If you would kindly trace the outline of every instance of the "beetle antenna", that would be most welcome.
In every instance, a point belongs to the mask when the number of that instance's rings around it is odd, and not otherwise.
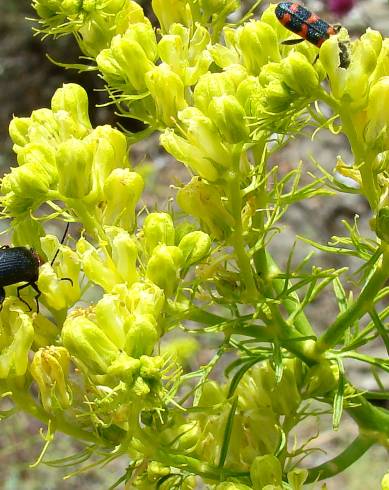
[[[67,222],[67,224],[62,238],[60,242],[60,246],[61,245],[63,244],[66,237],[67,236],[70,225],[70,222]],[[53,258],[50,263],[51,268],[52,267],[59,253],[60,249],[58,248]]]

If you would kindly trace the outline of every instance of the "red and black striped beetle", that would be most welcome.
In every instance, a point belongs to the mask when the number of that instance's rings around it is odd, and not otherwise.
[[[287,29],[300,36],[301,39],[286,40],[282,44],[295,44],[306,40],[319,48],[330,36],[338,33],[340,29],[339,25],[334,26],[322,19],[317,15],[313,13],[300,4],[295,2],[280,2],[275,9],[275,14],[277,18]],[[340,67],[347,68],[350,64],[347,48],[344,43],[339,42],[340,56]]]

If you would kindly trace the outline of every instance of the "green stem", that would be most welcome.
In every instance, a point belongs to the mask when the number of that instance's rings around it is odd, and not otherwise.
[[[318,341],[316,347],[316,351],[320,354],[337,344],[345,332],[353,323],[359,319],[366,313],[370,311],[374,302],[374,298],[388,278],[389,258],[389,247],[385,245],[382,258],[380,262],[362,290],[358,298],[348,309],[341,313]]]
[[[99,241],[104,239],[105,234],[103,229],[100,223],[96,219],[89,211],[83,202],[79,199],[67,199],[66,203],[69,207],[75,211],[76,215],[85,228],[86,232]]]
[[[181,468],[188,472],[208,480],[208,479],[217,482],[223,481],[227,478],[240,478],[247,481],[244,482],[249,484],[249,473],[230,470],[223,468],[219,468],[209,463],[199,460],[195,458],[162,450],[157,450],[156,454],[152,456],[156,460],[168,466],[172,466],[177,468]]]
[[[318,97],[324,101],[333,109],[335,113],[338,113],[342,122],[342,130],[348,139],[355,160],[353,166],[359,169],[362,181],[363,192],[369,202],[371,209],[376,209],[379,198],[379,194],[376,183],[374,174],[371,167],[373,161],[375,157],[365,146],[363,141],[361,141],[355,129],[356,125],[350,114],[356,113],[348,107],[347,104],[340,104],[323,89],[318,96]]]
[[[268,273],[269,279],[277,295],[281,294],[285,287],[285,280],[274,278],[281,272],[271,255],[267,252]],[[302,311],[296,315],[293,321],[293,325],[300,334],[304,336],[309,336],[316,335],[310,323],[305,314]],[[291,299],[286,298],[281,301],[286,310],[290,315],[300,308],[300,301],[296,292],[292,292]]]
[[[344,451],[334,458],[316,467],[309,469],[308,477],[305,483],[310,483],[332,477],[333,476],[343,471],[350,466],[356,461],[371,447],[374,442],[371,438],[365,436],[359,435]]]
[[[344,134],[347,136],[355,159],[354,166],[359,169],[362,181],[362,185],[363,191],[370,204],[371,209],[376,209],[378,201],[378,195],[377,188],[371,166],[373,157],[369,151],[365,151],[364,144],[359,139],[355,129],[355,124],[349,114],[353,112],[346,106],[339,106],[339,114],[342,121],[342,126]]]
[[[360,430],[362,430],[377,442],[386,445],[389,437],[389,410],[384,409],[373,405],[361,395],[358,395],[352,398],[353,406],[347,408],[347,412],[357,423]]]
[[[250,302],[255,302],[258,296],[258,294],[249,257],[245,248],[245,244],[243,234],[243,230],[241,218],[242,202],[240,186],[239,159],[240,153],[236,153],[234,156],[234,168],[228,175],[228,194],[231,209],[231,213],[234,219],[234,229],[230,238],[230,242],[234,249],[243,282],[246,287],[246,294]]]

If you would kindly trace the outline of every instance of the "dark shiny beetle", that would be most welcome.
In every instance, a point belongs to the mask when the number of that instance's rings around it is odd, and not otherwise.
[[[36,283],[39,276],[39,268],[45,261],[35,250],[23,246],[13,247],[6,245],[0,247],[0,312],[5,298],[5,294],[4,287],[22,282],[26,283],[17,287],[17,297],[28,307],[29,311],[33,311],[30,306],[20,295],[20,291],[30,285],[37,293],[34,298],[36,302],[37,312],[39,312],[39,306],[38,299],[41,293]],[[69,224],[68,222],[65,231],[60,243],[63,244],[69,229]],[[51,267],[59,254],[59,247],[50,263]],[[62,278],[59,280],[67,280],[73,285],[72,279],[68,278]]]
[[[37,252],[32,249],[24,247],[16,247],[2,246],[0,249],[0,308],[5,298],[4,287],[21,282],[26,283],[17,287],[17,296],[31,311],[31,307],[20,295],[21,290],[28,286],[32,286],[36,293],[35,299],[37,307],[37,311],[39,311],[38,299],[41,293],[36,283],[39,276],[39,267],[44,262]]]

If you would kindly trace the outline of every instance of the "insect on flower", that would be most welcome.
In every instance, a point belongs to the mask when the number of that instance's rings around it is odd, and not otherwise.
[[[340,29],[339,25],[334,26],[322,19],[317,15],[313,13],[300,4],[295,2],[281,2],[276,6],[275,13],[277,18],[287,29],[300,36],[302,39],[293,39],[284,41],[283,44],[296,44],[305,40],[318,47],[332,35],[336,35]],[[340,57],[340,67],[347,68],[350,64],[347,48],[345,42],[339,41]]]
[[[37,292],[34,298],[36,302],[37,312],[39,312],[39,306],[38,299],[41,293],[36,283],[39,276],[39,267],[46,261],[33,249],[21,246],[17,247],[12,247],[5,245],[0,248],[0,312],[5,298],[5,292],[4,287],[21,282],[26,283],[17,287],[17,297],[28,307],[29,311],[33,311],[30,306],[20,295],[20,291],[26,287],[30,286]],[[69,223],[68,223],[63,237],[60,244],[62,244],[68,231]],[[53,258],[50,264],[53,265],[60,249],[58,249]],[[69,278],[63,278],[60,280],[69,280],[73,286],[73,281]]]

